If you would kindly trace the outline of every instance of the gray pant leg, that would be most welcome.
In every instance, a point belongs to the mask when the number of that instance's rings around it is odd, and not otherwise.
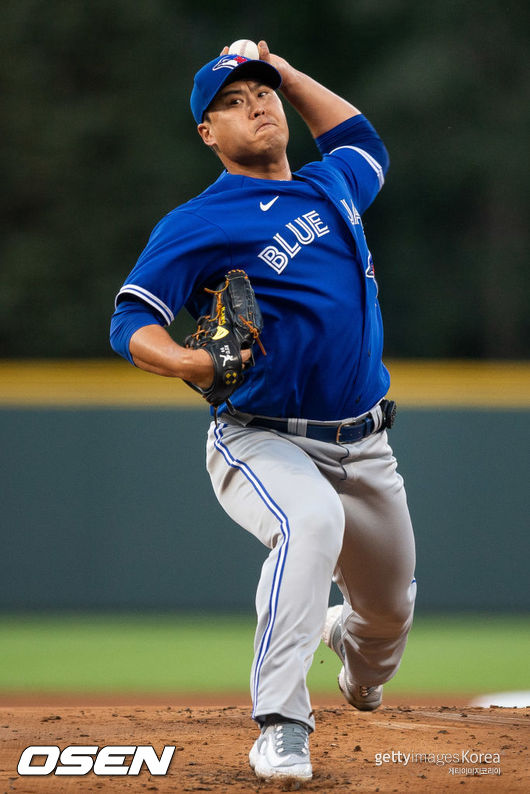
[[[384,432],[374,435],[359,444],[348,446],[349,456],[342,462],[347,476],[338,487],[346,518],[344,540],[335,578],[345,598],[343,617],[343,636],[346,658],[346,675],[354,684],[373,685],[384,683],[394,676],[399,666],[412,622],[416,585],[414,578],[415,556],[414,539],[402,477],[396,472],[396,463]]]
[[[251,687],[255,719],[274,712],[315,727],[306,682],[306,675],[319,642],[327,607],[332,576],[341,550],[344,527],[344,511],[339,497],[308,454],[290,440],[272,432],[229,425],[212,426],[209,433],[207,463],[216,496],[230,517],[254,535],[271,550],[264,564],[256,596],[257,625]]]

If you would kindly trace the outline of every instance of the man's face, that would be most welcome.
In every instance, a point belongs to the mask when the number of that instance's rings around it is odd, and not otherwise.
[[[200,134],[206,144],[213,147],[228,168],[230,163],[239,164],[248,166],[273,160],[285,154],[289,135],[287,122],[282,104],[275,91],[270,87],[255,80],[239,80],[228,84],[219,91],[210,106],[203,122],[198,128]]]

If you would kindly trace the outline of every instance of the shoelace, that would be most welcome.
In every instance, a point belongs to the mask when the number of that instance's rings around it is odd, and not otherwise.
[[[362,698],[367,697],[373,693],[377,688],[376,686],[366,687],[368,686],[360,686],[360,694]]]
[[[274,740],[276,752],[280,755],[288,754],[303,755],[307,754],[308,734],[307,729],[302,725],[295,723],[280,723],[274,726]]]

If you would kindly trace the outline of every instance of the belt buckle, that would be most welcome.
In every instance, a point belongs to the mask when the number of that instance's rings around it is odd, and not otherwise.
[[[337,428],[336,438],[335,443],[339,444],[341,443],[340,438],[341,432],[344,427],[350,427],[354,426],[358,423],[354,421],[355,422],[342,422]]]

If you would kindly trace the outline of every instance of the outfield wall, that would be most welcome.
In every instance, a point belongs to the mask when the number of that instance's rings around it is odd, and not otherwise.
[[[3,458],[0,575],[0,608],[4,610],[37,609],[252,609],[256,581],[265,552],[259,543],[230,521],[215,501],[204,465],[204,440],[209,418],[201,399],[175,381],[148,376],[118,362],[63,362],[44,364],[0,364],[0,434]],[[400,403],[398,422],[389,435],[406,482],[417,539],[418,610],[530,610],[528,563],[530,556],[529,510],[530,368],[526,365],[472,365],[395,363],[393,394]]]

